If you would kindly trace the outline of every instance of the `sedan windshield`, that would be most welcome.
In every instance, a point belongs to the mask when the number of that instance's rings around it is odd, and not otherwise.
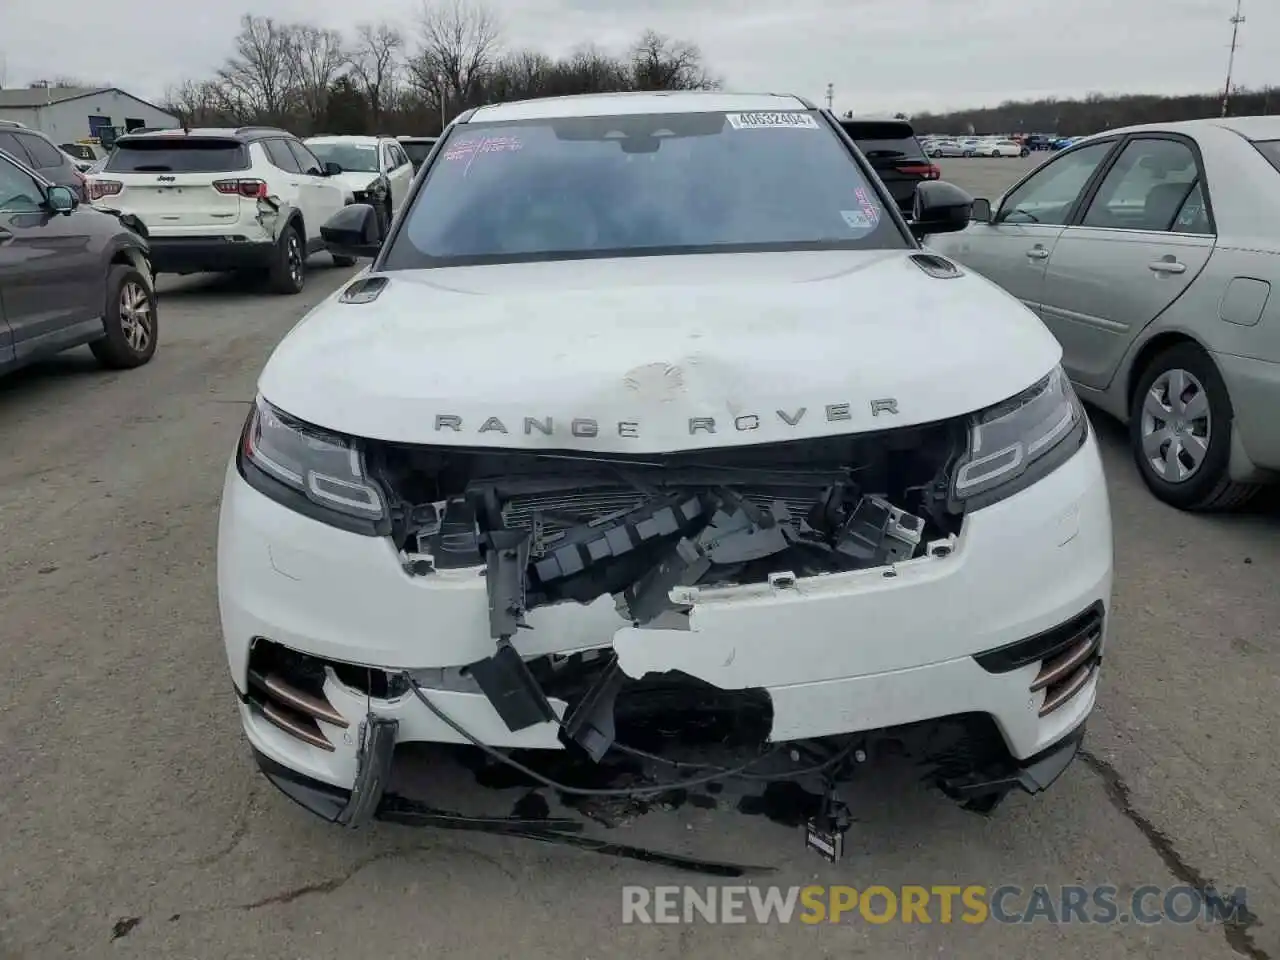
[[[375,173],[379,172],[377,147],[370,145],[361,145],[337,142],[318,142],[308,141],[306,145],[322,163],[334,162],[340,166],[343,172],[364,172]]]
[[[818,114],[792,111],[775,113],[696,113],[532,120],[458,125],[452,130],[385,258],[385,269],[574,258],[766,250],[904,248],[910,243],[847,147]]]

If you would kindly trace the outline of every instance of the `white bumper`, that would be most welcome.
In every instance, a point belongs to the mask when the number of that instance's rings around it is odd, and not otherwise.
[[[773,701],[772,739],[780,741],[875,729],[973,711],[993,716],[1013,757],[1023,760],[1051,746],[1084,722],[1095,701],[1098,670],[1067,704],[1041,718],[1044,691],[1030,692],[1039,664],[991,674],[972,655],[1031,637],[1066,622],[1098,601],[1111,604],[1112,540],[1108,496],[1093,436],[1079,453],[1048,477],[1005,501],[968,515],[955,553],[901,564],[892,578],[879,569],[801,579],[789,590],[763,586],[701,592],[690,615],[690,630],[635,629],[619,619],[611,599],[535,609],[515,641],[524,657],[613,646],[623,671],[632,677],[678,669],[724,689],[765,688]],[[492,654],[484,578],[473,569],[413,577],[403,571],[390,541],[350,534],[296,514],[250,488],[231,465],[226,476],[219,535],[218,580],[223,630],[233,681],[244,693],[250,639],[262,636],[292,649],[327,659],[387,669],[456,668]],[[269,758],[315,780],[348,788],[355,778],[358,727],[369,701],[330,674],[324,694],[352,726],[319,725],[336,749],[327,751],[295,739],[243,704],[242,718],[252,746]],[[432,701],[482,741],[498,747],[560,748],[554,723],[511,733],[481,693],[433,689]],[[462,741],[411,695],[372,703],[375,714],[399,721],[398,741]]]

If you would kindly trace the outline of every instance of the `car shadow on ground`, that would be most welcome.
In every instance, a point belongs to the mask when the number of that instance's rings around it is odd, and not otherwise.
[[[183,301],[185,306],[207,296],[237,299],[280,296],[269,290],[266,280],[228,273],[180,275],[159,274],[157,294],[162,308],[165,301]],[[349,271],[351,267],[337,267],[328,254],[320,253],[308,258],[307,269],[309,274],[326,274],[342,270]]]

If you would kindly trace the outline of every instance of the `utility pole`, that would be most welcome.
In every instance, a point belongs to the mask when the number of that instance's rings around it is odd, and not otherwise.
[[[828,111],[832,110],[834,90],[834,86],[832,83],[828,83],[826,89],[826,102]]]
[[[1225,118],[1228,114],[1235,54],[1238,46],[1238,37],[1239,27],[1246,19],[1241,12],[1242,0],[1236,0],[1236,9],[1235,14],[1229,21],[1233,26],[1226,81],[1224,87],[1221,116]]]

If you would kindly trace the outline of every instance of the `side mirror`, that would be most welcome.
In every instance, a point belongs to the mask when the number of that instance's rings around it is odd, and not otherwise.
[[[982,198],[978,198],[973,201],[970,213],[970,219],[973,222],[986,223],[991,223],[993,214],[992,208],[989,200]]]
[[[343,171],[342,167],[337,162],[331,161],[324,162],[324,176],[335,176],[341,174]]]
[[[914,198],[913,215],[909,226],[913,234],[919,239],[928,235],[960,231],[968,226],[972,209],[975,202],[973,197],[959,187],[945,181],[924,181],[917,185]]]
[[[63,186],[54,186],[49,188],[46,194],[46,202],[48,207],[52,212],[68,215],[75,210],[79,203],[79,199],[70,188]]]
[[[384,238],[383,230],[378,211],[370,204],[356,203],[347,205],[333,215],[319,228],[327,251],[338,256],[364,258],[376,257]]]

